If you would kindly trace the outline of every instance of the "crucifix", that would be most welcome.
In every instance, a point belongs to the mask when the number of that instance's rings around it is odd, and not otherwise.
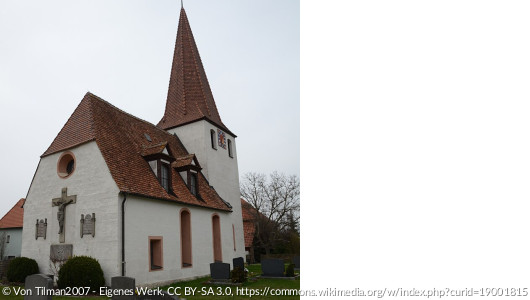
[[[64,230],[65,226],[64,227],[65,221],[65,209],[67,205],[74,203],[76,203],[76,195],[67,196],[67,188],[63,188],[61,194],[61,198],[56,198],[52,199],[52,207],[57,206],[58,206],[57,218],[59,223],[59,242],[64,244],[65,240],[65,234]]]

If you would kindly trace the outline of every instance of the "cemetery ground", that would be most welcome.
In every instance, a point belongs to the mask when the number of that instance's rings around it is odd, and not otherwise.
[[[207,290],[212,286],[214,294],[215,293],[221,288],[225,296],[220,296],[215,294],[206,295],[201,295],[197,292],[193,295],[183,295],[179,297],[192,300],[196,299],[206,300],[211,299],[273,299],[300,299],[300,296],[291,296],[287,295],[283,296],[270,295],[264,296],[236,295],[236,289],[260,290],[263,291],[266,289],[271,290],[300,290],[300,283],[299,279],[294,280],[284,279],[275,279],[255,278],[261,274],[261,268],[260,264],[246,265],[246,267],[249,271],[249,279],[240,286],[214,285],[203,284],[211,278],[208,276],[188,281],[178,282],[161,288],[164,290],[180,287],[183,294],[185,287],[192,288],[196,288],[197,291],[201,290]],[[85,297],[63,296],[54,296],[53,300],[81,300],[85,299],[89,300],[110,299],[104,296],[89,296]],[[0,292],[0,299],[19,300],[25,299],[22,295],[16,296],[12,291],[11,295],[7,296]],[[0,286],[0,289],[5,288],[5,286]],[[227,293],[233,295],[228,297]],[[296,271],[297,276],[300,271]],[[229,293],[226,289],[230,289]]]

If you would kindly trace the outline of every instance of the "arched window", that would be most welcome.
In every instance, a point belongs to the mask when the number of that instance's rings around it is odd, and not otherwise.
[[[233,158],[232,143],[230,139],[228,139],[228,151],[229,157]]]
[[[210,130],[211,140],[211,146],[212,148],[217,150],[216,139],[216,134],[214,130],[212,129]]]
[[[181,251],[182,267],[192,267],[192,260],[191,237],[191,218],[189,210],[186,209],[182,209],[180,214],[181,246]]]
[[[221,238],[220,219],[218,215],[216,214],[215,213],[212,217],[213,240],[214,262],[222,262],[222,257]]]

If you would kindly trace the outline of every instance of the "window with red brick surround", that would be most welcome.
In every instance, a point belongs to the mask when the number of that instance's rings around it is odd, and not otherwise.
[[[212,217],[213,242],[214,260],[214,262],[222,262],[221,234],[220,221],[220,217],[216,214],[215,213]]]
[[[149,271],[154,271],[163,270],[163,238],[160,236],[149,236],[148,240],[149,242],[148,246],[149,248]]]
[[[190,213],[188,209],[183,208],[180,213],[180,217],[181,245],[181,258],[182,262],[181,265],[183,268],[192,266],[192,255],[191,232],[191,217]]]

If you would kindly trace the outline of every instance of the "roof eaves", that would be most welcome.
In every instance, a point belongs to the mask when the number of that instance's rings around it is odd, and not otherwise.
[[[230,209],[223,209],[210,206],[206,205],[202,205],[185,202],[173,199],[157,197],[146,195],[139,193],[135,193],[123,191],[120,192],[126,193],[129,195],[131,195],[143,197],[151,199],[160,200],[174,203],[184,205],[197,207],[227,212],[232,212],[232,210]],[[223,202],[225,202],[224,199]]]

